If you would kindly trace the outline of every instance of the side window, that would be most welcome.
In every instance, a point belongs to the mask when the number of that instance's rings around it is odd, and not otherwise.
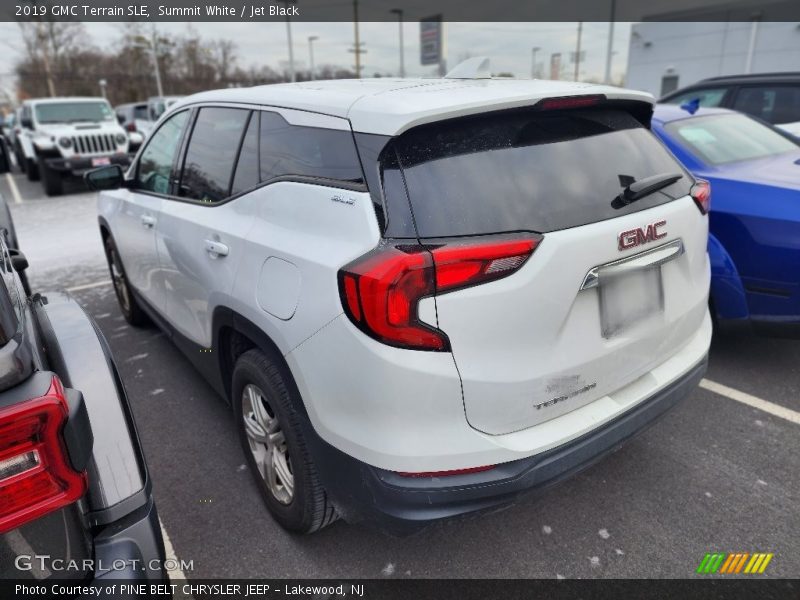
[[[252,113],[246,134],[245,135],[239,155],[238,161],[231,191],[231,195],[235,195],[253,188],[259,184],[259,159],[258,155],[259,121],[259,112]]]
[[[150,139],[142,154],[137,170],[136,181],[136,188],[162,194],[168,194],[170,190],[170,178],[175,157],[181,139],[181,135],[189,114],[189,111],[182,111],[169,118],[156,132]]]
[[[249,117],[249,111],[234,108],[208,107],[200,109],[190,139],[185,158],[178,195],[182,197],[208,203],[217,203],[228,197],[234,168],[243,133]]]
[[[742,112],[755,116],[773,124],[782,124],[800,121],[800,87],[786,85],[786,86],[752,87],[744,87],[740,89],[734,102],[733,108]]]
[[[720,106],[727,90],[724,88],[716,88],[714,89],[705,89],[689,91],[671,98],[668,101],[669,104],[680,104],[697,99],[700,101],[700,106],[707,107],[716,107]]]
[[[280,114],[269,112],[261,112],[260,157],[260,173],[262,182],[281,176],[305,176],[363,183],[363,175],[356,151],[352,133],[348,131],[290,125]]]

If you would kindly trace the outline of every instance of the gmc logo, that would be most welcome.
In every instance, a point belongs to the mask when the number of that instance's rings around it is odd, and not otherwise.
[[[656,240],[664,238],[667,234],[666,232],[659,232],[659,228],[666,226],[666,220],[648,224],[645,229],[638,228],[621,232],[618,236],[618,249],[621,251],[636,247]]]

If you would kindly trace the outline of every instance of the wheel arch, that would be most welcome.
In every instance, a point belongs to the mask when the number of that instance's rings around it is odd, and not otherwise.
[[[254,323],[234,310],[224,306],[217,306],[213,315],[214,349],[217,356],[217,366],[225,400],[232,406],[232,378],[236,360],[245,352],[252,349],[258,349],[277,363],[283,374],[287,384],[292,388],[292,397],[300,400],[294,408],[307,420],[308,415],[291,369],[279,347],[272,338]]]

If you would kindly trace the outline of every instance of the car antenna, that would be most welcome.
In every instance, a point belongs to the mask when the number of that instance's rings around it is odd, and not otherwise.
[[[472,57],[461,62],[446,74],[443,78],[452,79],[491,79],[491,59],[482,55],[481,57]]]

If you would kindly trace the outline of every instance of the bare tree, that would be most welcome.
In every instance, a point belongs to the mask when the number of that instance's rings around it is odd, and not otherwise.
[[[77,48],[84,36],[84,29],[81,23],[66,21],[52,22],[38,20],[29,22],[18,22],[30,67],[37,71],[40,66],[46,82],[47,91],[50,96],[56,96],[56,80],[55,73],[63,68],[69,69],[69,53]]]

